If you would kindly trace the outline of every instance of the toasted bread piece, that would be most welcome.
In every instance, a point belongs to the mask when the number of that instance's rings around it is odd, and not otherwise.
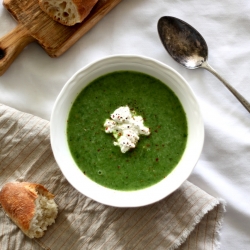
[[[54,20],[64,25],[71,26],[77,23],[79,23],[83,21],[89,14],[92,9],[97,2],[99,0],[39,0],[39,4],[41,9],[46,13]]]
[[[6,183],[3,187],[0,192],[0,202],[5,212],[12,220],[28,237],[33,238],[39,238],[43,236],[46,229],[47,231],[47,227],[54,223],[58,212],[57,206],[54,200],[54,195],[48,191],[45,187],[39,184],[34,183],[22,182],[14,182],[10,183]]]

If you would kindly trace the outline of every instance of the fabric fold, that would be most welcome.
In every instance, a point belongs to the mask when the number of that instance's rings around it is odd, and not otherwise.
[[[51,192],[55,194],[55,200],[59,208],[59,213],[55,224],[49,227],[44,236],[40,239],[32,240],[25,236],[4,213],[0,208],[0,249],[49,249],[53,250],[62,249],[116,249],[165,249],[219,249],[219,234],[225,210],[225,204],[223,200],[215,198],[205,192],[198,187],[187,181],[176,191],[164,199],[154,204],[136,208],[116,208],[103,205],[81,194],[70,185],[64,177],[56,163],[50,145],[49,122],[40,118],[14,109],[4,105],[0,104],[0,188],[7,182],[18,181],[36,182],[43,185]]]

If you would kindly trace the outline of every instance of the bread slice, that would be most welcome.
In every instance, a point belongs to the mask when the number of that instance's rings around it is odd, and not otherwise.
[[[97,2],[99,0],[39,0],[39,4],[41,9],[46,13],[53,19],[58,22],[64,25],[71,26],[77,23],[79,23],[83,21],[89,14],[92,9]]]
[[[54,200],[54,195],[48,191],[45,187],[39,184],[34,183],[22,182],[13,182],[11,183],[6,183],[3,187],[0,192],[0,202],[5,212],[13,221],[28,237],[33,238],[39,238],[43,236],[46,229],[47,231],[47,227],[54,223],[57,216],[58,211],[57,206]]]

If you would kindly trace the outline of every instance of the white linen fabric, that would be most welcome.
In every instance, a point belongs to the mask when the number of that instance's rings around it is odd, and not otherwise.
[[[168,15],[180,18],[194,26],[206,39],[209,49],[209,63],[243,95],[250,102],[250,79],[249,68],[250,40],[250,1],[238,0],[240,1],[226,0],[222,1],[208,0],[199,1],[191,0],[172,1],[168,0],[124,0],[63,55],[58,58],[50,58],[37,43],[29,44],[0,79],[0,103],[40,117],[49,120],[52,108],[56,98],[65,83],[76,71],[90,63],[105,56],[120,54],[133,54],[151,57],[165,63],[175,69],[188,81],[200,104],[205,126],[205,142],[201,158],[188,180],[213,196],[223,198],[227,203],[227,211],[221,233],[221,250],[250,249],[250,187],[249,183],[250,175],[250,115],[220,81],[204,69],[192,70],[187,70],[171,59],[161,44],[157,31],[157,21],[161,16]],[[16,23],[7,11],[0,4],[0,36],[5,35],[15,27]]]

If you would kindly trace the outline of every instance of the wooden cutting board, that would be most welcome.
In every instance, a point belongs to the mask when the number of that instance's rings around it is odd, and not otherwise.
[[[17,27],[9,33],[0,39],[0,75],[3,75],[4,73],[19,54],[29,43],[37,41],[51,57],[57,57],[64,53],[68,49],[88,31],[102,18],[122,0],[99,0],[87,18],[82,23],[71,26],[65,26],[55,21],[40,9],[38,0],[4,0],[3,3],[7,9],[17,21]]]

